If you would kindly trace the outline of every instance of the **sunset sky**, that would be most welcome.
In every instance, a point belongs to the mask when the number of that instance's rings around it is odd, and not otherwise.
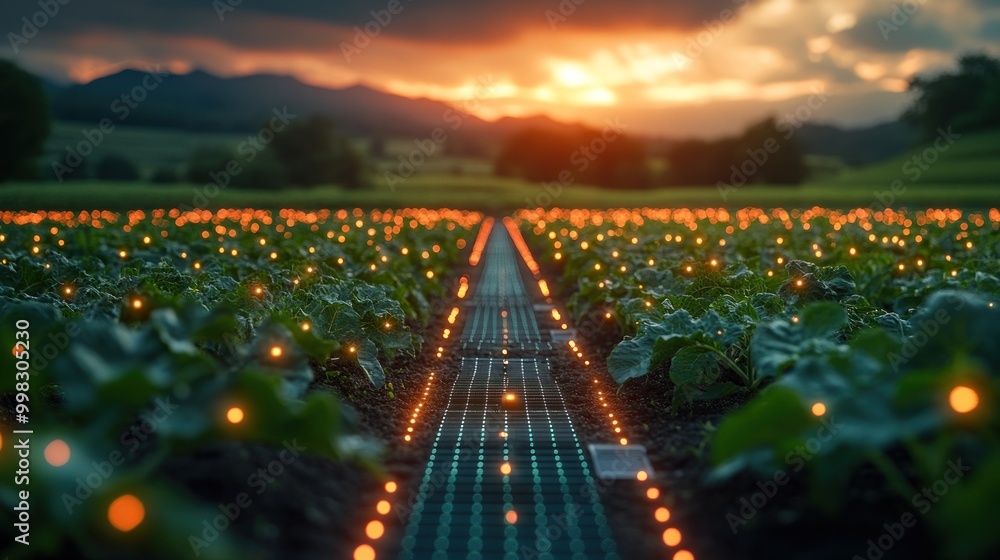
[[[959,53],[977,50],[1000,54],[1000,0],[574,0],[410,0],[337,1],[321,0],[229,0],[231,11],[226,0],[69,0],[36,35],[13,49],[9,34],[0,55],[52,80],[86,81],[126,68],[158,63],[178,74],[197,68],[225,76],[265,72],[292,75],[317,86],[340,87],[360,83],[399,95],[460,102],[475,95],[477,80],[493,85],[474,112],[487,119],[543,113],[558,119],[596,122],[616,116],[642,132],[667,135],[688,134],[714,135],[735,130],[766,113],[792,110],[815,90],[833,93],[813,118],[820,123],[865,124],[895,117],[906,103],[905,80],[915,73],[947,69]],[[5,33],[21,33],[22,19],[39,11],[38,0],[3,0],[0,11]],[[386,25],[375,23],[371,11],[385,10],[392,4],[397,12]],[[379,31],[367,44],[355,41],[355,25]]]

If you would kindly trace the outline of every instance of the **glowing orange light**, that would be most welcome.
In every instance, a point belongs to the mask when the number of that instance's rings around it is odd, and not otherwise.
[[[811,408],[811,412],[816,416],[822,416],[826,413],[827,409],[826,405],[822,402],[818,402],[813,404]]]
[[[662,523],[667,522],[670,518],[670,511],[664,507],[660,507],[654,512],[654,516],[657,521]]]
[[[226,417],[229,422],[233,424],[237,424],[241,423],[244,419],[245,415],[244,411],[238,407],[232,407],[226,412]]]
[[[641,470],[637,472],[636,477],[638,481],[642,482],[647,480],[648,479],[648,475],[645,471]]]
[[[382,522],[377,520],[373,520],[368,523],[365,530],[366,536],[372,540],[376,540],[380,538],[384,535],[384,526]]]
[[[506,462],[500,466],[500,472],[504,475],[508,475],[512,472],[512,468],[510,464]]]
[[[666,545],[671,547],[676,546],[681,542],[682,538],[681,532],[675,528],[667,528],[663,533],[662,537],[663,541]]]
[[[384,487],[386,491],[386,492],[391,494],[396,492],[398,488],[398,486],[396,482],[392,481],[387,481]]]
[[[283,352],[282,348],[279,346],[273,346],[270,350],[270,354],[271,356],[276,358],[282,356]]]
[[[383,515],[387,515],[391,510],[391,506],[389,502],[385,500],[380,500],[376,506],[376,510],[379,514]]]
[[[137,498],[130,494],[126,494],[119,497],[112,502],[108,509],[108,519],[111,525],[116,529],[123,532],[128,532],[134,529],[143,521],[145,513],[143,503]]]
[[[516,511],[512,510],[508,510],[505,515],[505,519],[508,524],[516,524],[518,517]]]
[[[141,309],[143,305],[142,301],[138,299],[134,299],[132,303],[132,307],[135,309]]]
[[[545,280],[539,280],[538,283],[541,292],[544,297],[549,297],[550,293],[548,286]]]
[[[69,461],[71,453],[68,444],[64,441],[60,439],[56,439],[49,443],[44,450],[44,457],[49,464],[55,467],[60,467],[64,465]]]
[[[690,552],[686,550],[680,550],[674,555],[672,560],[694,560],[694,555]]]
[[[647,498],[651,500],[655,500],[659,498],[660,494],[660,491],[656,488],[649,488],[646,493]]]
[[[366,544],[362,544],[357,547],[354,552],[353,559],[356,560],[376,560],[376,554],[374,550],[370,545]]]
[[[970,412],[978,407],[979,401],[978,393],[972,388],[965,386],[955,386],[952,390],[949,396],[949,402],[951,406],[956,412],[964,414]]]

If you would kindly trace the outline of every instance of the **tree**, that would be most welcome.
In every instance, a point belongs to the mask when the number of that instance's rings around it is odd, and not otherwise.
[[[803,152],[794,137],[785,138],[786,134],[779,129],[774,118],[770,117],[749,127],[741,137],[742,147],[739,159],[741,163],[749,158],[758,163],[758,170],[750,182],[776,185],[783,184],[798,184],[806,179],[808,172]]]
[[[579,144],[575,143],[573,135],[561,132],[532,128],[527,128],[515,134],[505,143],[494,164],[494,171],[497,176],[506,177],[519,177],[532,182],[545,182],[558,181],[559,174],[570,167],[570,157]]]
[[[110,154],[103,157],[97,164],[95,170],[95,178],[104,180],[121,181],[134,181],[140,178],[139,169],[131,160],[124,156],[116,154]]]
[[[51,132],[52,122],[46,97],[40,81],[34,76],[22,70],[14,64],[5,60],[0,60],[0,129],[4,136],[4,149],[0,151],[0,182],[18,178],[26,178],[34,176],[34,160],[43,154],[45,142]]]
[[[935,77],[916,76],[911,80],[909,90],[918,94],[917,98],[904,114],[903,119],[916,125],[926,139],[935,137],[940,129],[952,127],[959,132],[971,132],[1000,126],[1000,61],[983,54],[968,54],[959,59],[957,72],[941,74]]]
[[[673,185],[713,185],[724,183],[737,187],[749,183],[782,184],[799,184],[806,178],[808,171],[802,149],[794,139],[785,137],[774,118],[768,118],[749,127],[740,135],[711,141],[686,140],[676,143],[666,155],[670,165],[666,175],[666,183]]]
[[[150,178],[150,182],[157,184],[171,184],[180,182],[180,176],[176,170],[171,166],[165,166],[155,169]]]
[[[573,183],[596,185],[609,188],[644,188],[652,185],[647,166],[647,154],[644,146],[641,142],[622,134],[581,127],[567,130],[551,130],[536,128],[529,128],[512,135],[504,145],[494,163],[494,173],[499,176],[518,177],[534,182],[565,182],[564,178],[571,177]]]
[[[261,190],[275,190],[285,188],[287,184],[286,170],[271,149],[266,149],[256,154],[252,161],[246,163],[245,168],[241,174],[233,178],[233,185],[243,188]]]
[[[269,147],[284,168],[285,175],[289,183],[300,186],[339,185],[348,188],[360,188],[366,183],[365,178],[368,165],[349,140],[336,134],[333,123],[330,119],[322,116],[314,116],[304,121],[293,122],[275,136]]]
[[[187,181],[198,184],[204,184],[214,182],[213,174],[217,175],[226,171],[231,162],[237,162],[235,151],[231,148],[219,145],[204,145],[196,148],[190,159],[185,177]]]

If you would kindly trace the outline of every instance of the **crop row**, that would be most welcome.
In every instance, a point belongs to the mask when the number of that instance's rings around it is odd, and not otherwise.
[[[1000,415],[996,406],[1000,385],[1000,211],[970,212],[934,208],[916,212],[862,209],[845,211],[817,208],[798,211],[749,209],[733,212],[718,210],[521,211],[520,226],[535,236],[549,266],[559,271],[577,324],[615,327],[622,338],[607,358],[607,370],[620,383],[649,375],[668,376],[674,413],[685,414],[697,402],[710,401],[731,409],[710,440],[713,481],[749,472],[766,479],[787,466],[792,451],[832,425],[837,433],[802,461],[813,506],[822,511],[838,511],[857,472],[874,467],[884,478],[885,486],[904,505],[941,478],[949,461],[965,460],[976,468],[926,516],[946,557],[971,559],[997,546],[1000,536],[984,527],[986,513],[1000,494],[991,473],[1000,466]]]
[[[409,327],[424,325],[446,293],[444,280],[456,265],[481,216],[475,213],[425,210],[312,212],[240,210],[203,211],[2,213],[0,219],[0,340],[14,349],[0,354],[3,425],[33,429],[38,460],[32,463],[33,542],[46,544],[51,552],[76,550],[89,557],[128,556],[142,549],[167,557],[190,556],[193,548],[186,535],[201,535],[200,520],[219,514],[156,473],[166,459],[225,441],[257,442],[281,447],[293,440],[311,453],[371,466],[378,449],[349,429],[338,399],[323,391],[306,391],[317,375],[363,375],[378,387],[387,382],[384,362],[398,353],[415,354],[422,340]],[[231,558],[240,551],[238,542],[222,538],[199,557]],[[7,441],[0,443],[0,463],[6,473],[16,470],[17,457]],[[16,489],[5,478],[1,495],[11,508],[18,503]],[[30,344],[15,344],[20,330],[30,330]],[[20,365],[29,364],[21,378],[14,376]]]

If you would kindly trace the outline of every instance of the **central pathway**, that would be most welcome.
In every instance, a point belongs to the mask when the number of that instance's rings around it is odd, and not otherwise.
[[[527,293],[509,233],[498,223],[491,233],[484,256],[484,270],[467,308],[472,312],[461,335],[461,371],[451,390],[403,537],[399,560],[495,560],[619,560],[587,456],[575,431],[560,390],[550,374],[548,356],[552,349],[549,333],[540,332],[531,298]]]

